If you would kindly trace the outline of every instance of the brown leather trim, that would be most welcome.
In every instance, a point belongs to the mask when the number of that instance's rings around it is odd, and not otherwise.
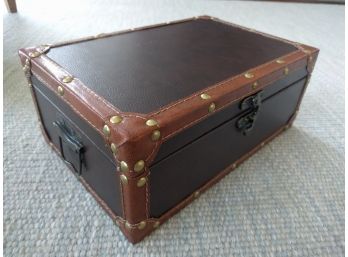
[[[116,143],[119,151],[115,157],[116,162],[125,161],[128,165],[129,171],[121,173],[129,179],[127,184],[122,185],[122,191],[124,219],[116,217],[123,231],[129,240],[135,243],[142,239],[148,233],[153,230],[152,226],[157,220],[149,219],[148,210],[148,182],[142,187],[137,187],[137,181],[142,177],[148,177],[148,168],[153,160],[162,142],[191,126],[210,115],[208,108],[211,103],[215,103],[217,111],[254,92],[267,86],[274,81],[286,75],[284,71],[290,72],[306,65],[310,71],[314,65],[307,65],[307,58],[314,55],[318,50],[314,48],[286,41],[300,49],[287,55],[278,57],[285,63],[279,63],[274,60],[249,70],[254,75],[250,79],[241,74],[221,82],[193,95],[189,96],[150,114],[143,114],[122,112],[92,91],[77,78],[69,83],[62,82],[65,76],[73,76],[45,55],[50,46],[21,49],[19,53],[23,66],[28,58],[31,64],[31,72],[49,88],[57,93],[58,86],[64,88],[64,94],[61,98],[79,115],[84,119],[105,138],[106,144]],[[193,199],[188,199],[158,219],[163,222]],[[230,170],[225,170],[201,189],[204,190],[227,174]],[[140,172],[135,172],[133,167],[140,159],[146,163],[144,169]],[[151,140],[151,135],[155,129],[161,130],[161,139],[155,142]],[[120,115],[123,119],[120,124],[113,124],[108,120],[115,115]],[[158,125],[153,127],[146,126],[145,122],[150,118],[157,120]],[[198,97],[203,92],[207,92],[212,97],[207,102]],[[104,124],[110,127],[110,135],[105,136],[103,131]],[[103,35],[102,37],[115,35],[121,33],[126,33],[132,30]],[[135,29],[140,30],[168,24],[161,24]],[[138,226],[146,222],[146,226],[140,230]],[[267,36],[266,34],[248,29],[247,30]],[[258,85],[255,89],[252,85],[257,80]],[[39,52],[39,56],[33,56],[32,52]],[[81,40],[92,40],[96,37],[90,37]],[[212,18],[207,16],[200,16],[201,19]],[[64,45],[69,43],[65,42],[54,46]],[[190,19],[173,22],[175,23],[182,22]],[[71,43],[80,42],[80,40],[69,42]]]
[[[147,165],[150,164],[159,148],[161,142],[173,136],[182,130],[189,127],[209,115],[207,110],[209,105],[214,101],[218,110],[237,100],[243,95],[251,94],[254,90],[251,87],[251,83],[258,79],[259,86],[257,90],[269,84],[269,81],[279,79],[282,75],[282,70],[286,64],[291,71],[299,64],[292,64],[307,55],[301,51],[296,51],[288,55],[279,57],[287,62],[284,64],[276,64],[275,60],[257,67],[249,71],[255,73],[254,79],[245,79],[242,74],[219,83],[203,91],[213,95],[211,101],[202,101],[198,96],[201,92],[195,94],[163,108],[156,112],[145,115],[133,113],[122,113],[104,99],[97,95],[87,87],[76,77],[71,83],[61,83],[64,76],[71,75],[61,67],[46,56],[43,51],[38,57],[32,59],[32,70],[37,76],[45,79],[54,91],[58,86],[62,86],[66,91],[64,99],[101,134],[104,124],[111,126],[112,130],[111,137],[106,139],[107,143],[115,142],[120,150],[119,160],[127,160],[128,165],[133,166],[139,160],[146,160]],[[150,117],[158,120],[162,137],[161,141],[154,143],[149,140],[154,129],[145,126],[144,121]],[[123,116],[123,123],[113,127],[108,121],[109,118],[116,114]],[[36,51],[42,47],[30,48],[20,50],[20,55],[28,57],[29,52]],[[222,21],[208,16],[200,16],[192,19],[212,19]],[[167,25],[167,23],[135,29],[140,30],[154,27]],[[103,35],[102,37],[110,36],[126,32],[124,31]],[[260,32],[256,32],[268,37],[274,37]],[[191,19],[187,19],[174,22],[175,23],[183,22]],[[86,38],[81,41],[90,40],[94,38]],[[140,150],[129,152],[135,148]],[[255,31],[241,27],[246,30],[255,32]],[[236,25],[224,22],[232,26]],[[295,44],[287,40],[287,43]]]
[[[306,83],[304,87],[301,95],[298,101],[298,102],[295,113],[293,114],[288,123],[289,123],[289,126],[293,126],[292,125],[298,114],[300,106],[302,102],[304,95],[309,84],[311,78],[311,74],[315,65],[317,58],[318,58],[319,50],[315,49],[314,52],[309,55],[307,59],[307,69],[309,73],[308,74]]]
[[[216,111],[220,110],[248,95],[250,95],[263,88],[271,84],[275,81],[285,76],[284,72],[286,68],[291,72],[306,65],[306,54],[299,50],[286,56],[278,58],[259,67],[249,70],[254,76],[251,80],[244,76],[244,73],[226,80],[177,102],[157,112],[152,114],[152,117],[158,121],[161,128],[161,132],[165,140],[179,133],[180,131],[193,125],[212,114],[208,112],[208,108],[211,103],[215,103]],[[200,94],[207,93],[212,97],[209,101],[205,101],[200,98]],[[275,61],[279,59],[284,60],[285,63],[280,64]],[[258,86],[254,89],[252,85],[257,82]]]

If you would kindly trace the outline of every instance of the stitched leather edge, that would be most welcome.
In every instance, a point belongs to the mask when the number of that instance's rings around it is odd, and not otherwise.
[[[110,104],[104,99],[97,95],[91,90],[84,85],[81,81],[76,80],[83,90],[84,89],[89,94],[93,97],[99,100],[107,106],[108,111],[112,110],[112,114],[121,112]],[[100,106],[96,105],[98,108],[96,111],[93,107],[94,105],[90,106],[89,102],[85,102],[85,106],[95,112],[95,111],[99,113],[97,113],[104,122],[107,122],[105,118],[110,117],[111,113],[110,115],[103,116],[104,113],[99,110]],[[309,50],[299,44],[296,44],[297,48],[301,50],[302,52],[307,50],[308,51],[310,51],[309,56],[315,51],[317,51],[318,50],[313,48],[309,49]],[[45,65],[40,66],[39,64],[37,67],[48,74],[50,76],[59,83],[60,81],[51,74],[50,75],[49,70],[45,69]],[[102,134],[101,130],[99,127],[97,128],[94,122],[84,117],[86,121],[92,125],[98,132]],[[61,67],[55,63],[51,60],[51,64],[56,67],[56,68],[62,72],[64,72],[68,75],[70,75]],[[72,88],[68,87],[67,87],[71,94],[75,94],[76,98],[81,98],[79,93],[73,92]],[[254,72],[263,69],[266,64],[265,64],[250,70]],[[141,119],[144,119],[144,117],[139,115],[128,113],[128,116],[132,116],[137,117]],[[19,53],[23,55],[24,54],[27,58],[31,59],[28,56],[28,52],[25,51],[27,50],[23,50]],[[156,152],[156,148],[159,149],[156,147],[154,148],[153,147],[150,156],[145,159],[149,160],[152,154]],[[148,203],[147,186],[145,188],[146,203]],[[145,208],[146,216],[148,219],[148,206],[146,204]],[[204,116],[203,116],[195,121],[189,123],[190,125],[197,121],[198,121],[208,115],[208,114]],[[215,88],[219,86],[220,85],[212,85],[214,86],[208,88],[208,90],[214,89]],[[171,133],[171,136],[181,131],[181,128],[179,131],[179,129]],[[156,27],[156,25],[152,26],[143,27],[142,29]],[[78,107],[74,106],[74,110],[78,112],[81,117],[81,113],[77,111]],[[44,55],[44,51],[38,59],[42,58],[41,57],[45,58]],[[136,226],[141,223],[135,223],[135,224],[129,226],[131,227]],[[163,137],[165,138],[160,140],[161,143],[168,137]],[[287,57],[288,55],[284,56],[279,58],[282,58]],[[50,85],[50,83],[46,82],[46,85]],[[70,104],[71,108],[74,104],[72,103]],[[37,63],[35,59],[33,63]],[[121,145],[125,145],[124,141]],[[156,142],[156,146],[160,144]],[[124,200],[124,196],[123,195],[122,200],[123,201]],[[46,60],[49,59],[46,55]],[[172,107],[165,109],[168,110]],[[250,30],[248,30],[254,32],[256,31]],[[29,49],[31,51],[32,49],[33,48]],[[159,112],[163,112],[165,111],[161,111]],[[122,191],[123,193],[123,189],[122,187]],[[65,84],[62,85],[66,86]],[[189,20],[191,19],[186,19]],[[185,21],[187,20],[182,20]],[[176,21],[179,22],[181,21]],[[77,42],[79,41],[74,41]],[[186,100],[187,101],[190,99]],[[234,101],[230,102],[231,103]],[[173,106],[175,105],[174,103]],[[127,151],[129,150],[128,148]],[[141,174],[144,175],[146,174]]]

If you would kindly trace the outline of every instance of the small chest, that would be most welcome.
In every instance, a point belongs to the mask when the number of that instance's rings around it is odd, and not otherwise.
[[[116,223],[132,243],[138,242],[224,176],[237,167],[243,161],[292,124],[297,113],[318,54],[315,48],[284,40],[209,17],[202,17],[96,36],[74,41],[21,49],[19,53],[38,114],[43,134],[48,142]]]

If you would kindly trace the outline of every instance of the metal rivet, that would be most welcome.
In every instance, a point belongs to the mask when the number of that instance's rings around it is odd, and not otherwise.
[[[121,172],[128,172],[129,170],[128,164],[124,161],[122,161],[121,160],[120,165]]]
[[[155,228],[159,227],[160,223],[159,221],[156,221],[153,226],[153,228]]]
[[[288,75],[289,71],[289,68],[287,66],[284,70],[284,75]]]
[[[202,99],[206,100],[211,98],[211,96],[205,93],[204,93],[200,95],[201,99]]]
[[[125,223],[125,227],[130,230],[131,228],[132,230],[132,228],[131,224],[127,221]]]
[[[157,121],[153,119],[150,119],[146,121],[146,125],[149,126],[155,126],[159,123]]]
[[[134,166],[134,171],[139,172],[144,168],[145,164],[146,163],[142,160],[139,160]]]
[[[263,141],[261,144],[261,146],[262,148],[265,144]]]
[[[139,230],[141,230],[145,228],[146,226],[146,222],[145,221],[141,221],[138,225],[139,226],[137,226]]]
[[[65,76],[62,81],[65,83],[69,83],[73,81],[74,78],[71,76]]]
[[[209,112],[211,112],[215,111],[216,107],[215,103],[211,103],[208,109]]]
[[[252,85],[252,89],[256,89],[258,85],[258,82],[256,80]]]
[[[199,193],[201,192],[197,191],[195,192],[194,193],[194,197],[196,198],[201,194]]]
[[[128,179],[125,175],[121,174],[123,175],[120,175],[121,182],[125,185],[129,184],[128,183]]]
[[[112,143],[111,143],[110,147],[113,153],[116,154],[117,152],[117,148],[116,144]]]
[[[139,179],[137,183],[137,186],[140,187],[144,186],[145,185],[147,181],[145,177],[143,177]]]
[[[113,124],[118,124],[122,122],[122,117],[117,115],[114,115],[116,116],[112,116],[110,119],[110,122]]]
[[[31,53],[30,51],[29,56],[33,58],[40,56],[40,52],[36,51],[32,52]]]
[[[249,72],[248,72],[244,74],[244,77],[249,79],[254,77],[254,74],[253,74]]]
[[[232,166],[234,170],[237,166],[238,165],[234,163]]]
[[[59,95],[62,96],[64,95],[64,88],[60,86],[58,86],[57,90]]]
[[[103,128],[103,132],[105,136],[109,136],[110,134],[110,127],[109,129],[108,125],[105,124]]]
[[[157,141],[161,136],[161,134],[159,130],[154,130],[156,131],[153,131],[151,138],[153,141]]]
[[[281,64],[285,63],[285,61],[281,59],[278,59],[277,58],[276,63]]]

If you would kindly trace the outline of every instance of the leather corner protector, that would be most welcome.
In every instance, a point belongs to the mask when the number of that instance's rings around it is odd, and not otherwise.
[[[119,118],[111,119],[111,116],[106,122],[110,129],[110,134],[108,140],[116,145],[113,150],[117,165],[118,172],[121,177],[123,212],[124,219],[131,224],[136,224],[149,218],[149,193],[148,186],[149,180],[148,176],[149,172],[148,168],[155,157],[162,141],[160,136],[153,138],[153,131],[160,131],[160,124],[148,117],[133,113],[119,113]]]
[[[160,225],[159,221],[155,219],[148,219],[134,224],[130,223],[127,221],[123,221],[119,223],[119,226],[122,231],[128,240],[133,244],[135,244],[139,242],[145,237],[148,235]]]
[[[144,176],[146,168],[150,166],[151,162],[153,161],[162,142],[160,124],[155,124],[150,126],[146,124],[149,119],[139,114],[121,113],[120,116],[123,120],[118,124],[113,124],[109,121],[106,122],[111,131],[109,140],[117,145],[117,152],[115,155],[116,160],[120,163],[122,161],[126,163],[128,168],[126,170],[127,176],[134,177]]]
[[[299,44],[299,49],[307,55],[307,70],[310,74],[313,71],[314,67],[315,64],[318,57],[319,52],[320,50],[318,49],[307,45]]]

